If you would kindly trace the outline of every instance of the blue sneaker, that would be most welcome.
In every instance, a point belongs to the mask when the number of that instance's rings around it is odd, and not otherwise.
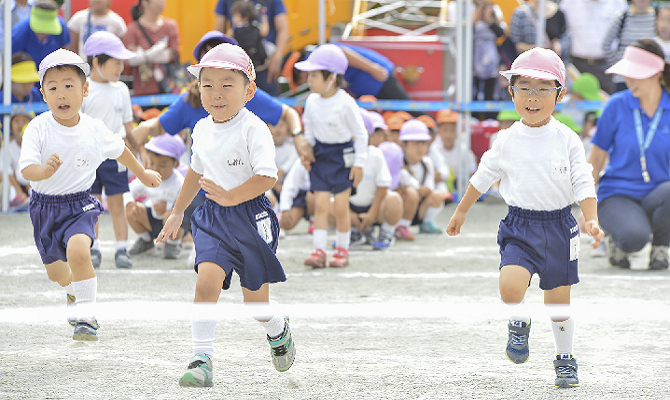
[[[374,250],[382,250],[390,248],[395,242],[395,238],[393,233],[380,228],[379,237],[377,241],[372,244]]]
[[[74,330],[73,336],[73,340],[84,341],[98,341],[97,333],[98,325],[96,320],[92,320],[90,321],[77,321]]]
[[[516,364],[520,364],[524,363],[528,360],[529,356],[528,339],[530,330],[531,322],[510,320],[508,324],[508,329],[509,335],[506,350],[506,354],[509,359]]]
[[[554,361],[553,361],[556,373],[555,384],[556,388],[570,388],[579,386],[579,382],[577,372],[578,367],[576,359],[571,355],[558,355]]]
[[[101,253],[100,251],[95,249],[91,249],[90,252],[92,264],[94,268],[94,269],[98,269],[100,267],[101,263]]]
[[[443,230],[439,228],[433,221],[428,221],[430,222],[424,222],[420,224],[420,233],[433,234],[441,234]]]
[[[179,381],[179,385],[182,387],[213,387],[213,365],[211,359],[207,356],[203,354],[196,354],[192,359],[186,371]]]
[[[285,326],[284,331],[280,337],[272,339],[268,335],[267,339],[270,345],[273,364],[276,370],[280,372],[284,372],[291,368],[294,361],[296,352],[289,325],[289,319],[285,316]]]

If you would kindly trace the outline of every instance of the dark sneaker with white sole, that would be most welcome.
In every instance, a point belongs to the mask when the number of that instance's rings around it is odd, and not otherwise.
[[[513,362],[517,364],[525,363],[529,357],[528,339],[530,331],[531,322],[510,320],[508,324],[508,340],[506,350],[507,357]]]
[[[579,386],[579,382],[577,372],[578,368],[576,359],[571,355],[565,356],[558,355],[554,361],[553,361],[556,373],[555,384],[556,388],[570,388]]]

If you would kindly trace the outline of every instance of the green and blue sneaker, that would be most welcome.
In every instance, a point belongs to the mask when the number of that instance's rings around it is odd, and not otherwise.
[[[553,361],[556,373],[555,384],[556,388],[570,388],[579,386],[578,374],[577,373],[578,368],[576,359],[570,354],[564,355],[557,355],[556,360]]]
[[[179,385],[182,387],[214,387],[213,378],[213,367],[211,359],[204,354],[196,354],[192,359],[186,371],[179,381]]]
[[[285,317],[285,326],[282,335],[277,338],[266,337],[271,347],[271,353],[273,364],[276,370],[280,372],[285,372],[291,367],[294,361],[296,352],[289,326],[289,321],[288,317]]]
[[[86,320],[77,320],[74,330],[73,336],[73,340],[82,341],[98,341],[97,330],[99,327],[96,319],[88,319]]]
[[[420,233],[431,234],[441,234],[442,230],[432,221],[427,221],[429,222],[424,222],[420,224]]]
[[[517,364],[525,363],[529,357],[528,337],[529,337],[531,322],[530,321],[522,321],[510,320],[508,324],[508,340],[506,348],[506,355],[511,361]]]

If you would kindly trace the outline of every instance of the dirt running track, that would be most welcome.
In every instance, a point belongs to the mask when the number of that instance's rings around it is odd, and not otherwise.
[[[648,250],[634,257],[632,271],[612,270],[604,258],[592,258],[587,238],[581,238],[580,283],[573,288],[573,306],[576,321],[575,354],[579,362],[580,388],[559,390],[553,387],[553,336],[535,278],[525,298],[534,315],[530,339],[531,359],[524,365],[514,365],[505,358],[506,313],[498,298],[497,273],[499,258],[495,239],[498,223],[506,212],[506,205],[489,201],[474,205],[460,237],[419,235],[414,243],[397,243],[390,251],[374,252],[367,248],[353,250],[349,269],[312,271],[301,264],[312,248],[304,222],[280,241],[278,254],[288,275],[288,282],[271,286],[272,297],[289,311],[298,356],[290,372],[278,373],[273,369],[263,328],[252,319],[240,317],[241,294],[237,277],[231,290],[222,293],[218,308],[222,317],[216,330],[215,387],[208,389],[183,389],[177,383],[190,358],[191,336],[187,311],[193,297],[196,274],[186,264],[186,252],[179,260],[164,261],[158,253],[135,257],[132,270],[117,270],[113,264],[113,236],[109,214],[101,217],[103,264],[98,273],[99,330],[99,342],[83,343],[71,341],[72,329],[64,320],[65,292],[48,280],[34,246],[28,214],[0,214],[0,399],[487,399],[670,399],[670,271],[647,272]],[[454,205],[444,209],[437,223],[445,228]]]

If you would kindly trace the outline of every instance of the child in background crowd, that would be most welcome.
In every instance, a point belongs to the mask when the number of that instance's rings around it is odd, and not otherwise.
[[[289,170],[298,158],[298,156],[288,124],[284,121],[280,120],[277,125],[269,126],[273,137],[275,148],[275,160],[278,170],[278,178],[277,182],[268,195],[275,209],[282,190],[282,185]]]
[[[124,62],[135,55],[124,47],[122,41],[112,33],[104,31],[92,33],[82,48],[88,56],[88,61],[91,67],[91,75],[88,80],[89,92],[82,105],[82,112],[95,118],[101,119],[107,127],[132,147],[126,136],[133,130],[133,114],[128,87],[119,80],[124,68]],[[128,230],[123,199],[123,194],[129,190],[127,169],[116,160],[104,160],[96,172],[96,178],[91,188],[92,195],[101,201],[103,189],[107,197],[107,208],[111,217],[116,241],[115,246],[115,264],[117,268],[131,268],[132,264],[128,251]],[[91,248],[91,257],[94,268],[99,268],[102,260],[99,237],[99,223],[96,223],[96,237]]]
[[[125,35],[127,28],[126,24],[122,17],[110,9],[111,4],[111,0],[88,0],[89,8],[84,9],[77,12],[68,20],[67,25],[71,38],[71,50],[80,55],[85,61],[90,54],[86,54],[84,50],[84,44],[93,33],[100,31],[105,31],[110,32],[121,38]]]
[[[656,29],[657,35],[654,39],[662,48],[664,52],[665,56],[665,61],[670,63],[670,6],[666,5],[662,5],[657,8],[656,23]]]
[[[184,180],[182,176],[177,170],[179,160],[185,149],[185,144],[179,135],[163,135],[150,138],[145,147],[148,154],[150,168],[160,173],[162,179],[161,186],[154,188],[149,188],[143,185],[137,179],[130,183],[128,192],[122,194],[128,223],[137,235],[138,239],[130,250],[131,256],[143,253],[154,248],[153,239],[157,238],[163,227],[164,222],[169,215],[180,191]],[[163,256],[167,259],[177,259],[180,253],[180,246],[184,231],[180,228],[176,239],[168,238],[163,250]],[[136,200],[141,197],[147,197],[148,201],[146,205]]]
[[[483,155],[480,165],[450,221],[447,230],[449,235],[458,235],[466,219],[467,212],[475,202],[494,183],[500,179],[500,194],[509,206],[509,214],[500,224],[498,239],[501,254],[499,288],[502,301],[509,305],[512,316],[508,323],[507,357],[516,364],[527,362],[529,356],[528,343],[531,322],[520,305],[534,273],[540,275],[540,287],[544,292],[544,302],[548,305],[570,305],[570,286],[578,283],[579,227],[570,210],[574,201],[578,201],[585,216],[587,233],[595,239],[594,248],[599,245],[604,233],[599,227],[592,167],[586,160],[581,142],[575,134],[552,117],[552,112],[565,94],[565,65],[552,49],[534,48],[518,56],[509,71],[500,72],[510,81],[509,91],[522,121],[500,133],[492,148]],[[552,311],[552,325],[556,346],[556,357],[553,362],[556,374],[555,387],[578,387],[577,363],[572,354],[574,320],[563,309],[559,312]]]
[[[40,103],[44,101],[40,92],[39,87],[35,85],[39,80],[36,64],[27,52],[17,52],[12,55],[11,80],[11,103]],[[4,96],[4,87],[0,94]]]
[[[10,203],[10,210],[13,211],[23,210],[27,208],[30,200],[30,182],[24,178],[19,169],[19,160],[21,151],[22,137],[24,131],[27,125],[32,119],[33,115],[23,113],[13,114],[10,120],[10,128],[11,136],[8,149],[9,163],[8,180],[14,190],[14,197]],[[0,155],[0,172],[2,172],[2,158]]]
[[[232,35],[249,56],[258,70],[265,69],[265,63],[268,54],[274,53],[274,49],[265,49],[265,45],[274,46],[274,44],[265,40],[270,30],[270,26],[267,14],[261,12],[257,12],[254,2],[243,0],[238,0],[233,3],[231,10],[231,19]]]
[[[388,249],[393,243],[395,229],[401,217],[402,211],[402,200],[398,192],[388,192],[392,182],[390,171],[385,158],[381,150],[371,144],[368,148],[368,154],[363,167],[363,178],[357,188],[355,194],[350,197],[349,202],[352,228],[351,229],[351,238],[352,244],[362,244],[366,243],[372,246],[374,250]],[[372,121],[365,110],[361,109],[361,113],[368,132],[373,131]],[[373,230],[375,224],[381,224],[378,236],[375,241]]]
[[[256,89],[254,67],[248,56],[239,46],[223,43],[208,51],[198,64],[188,67],[189,72],[198,79],[203,107],[210,115],[197,122],[194,128],[191,165],[177,200],[157,240],[175,239],[183,221],[184,212],[201,188],[207,193],[205,202],[194,211],[191,220],[196,255],[195,268],[197,275],[194,304],[217,303],[222,288],[229,289],[233,270],[239,275],[245,304],[269,305],[269,283],[286,281],[283,269],[275,254],[278,245],[279,225],[271,205],[265,194],[276,182],[277,170],[274,160],[274,147],[269,129],[263,121],[243,106],[253,97]],[[181,387],[213,387],[213,373],[214,339],[217,320],[214,315],[204,315],[204,311],[192,319],[193,357],[179,383]],[[266,330],[274,367],[281,372],[287,371],[294,362],[295,350],[287,318],[268,310],[254,315]]]
[[[99,201],[90,195],[90,189],[95,179],[95,171],[105,158],[112,157],[127,167],[147,186],[156,187],[160,185],[161,179],[157,172],[143,169],[120,137],[106,127],[102,121],[95,119],[80,111],[83,100],[88,94],[89,83],[86,78],[91,68],[76,54],[67,50],[59,49],[46,56],[42,62],[38,71],[43,95],[50,111],[40,114],[29,123],[24,133],[19,168],[25,178],[30,181],[33,189],[30,205],[30,215],[34,230],[34,239],[49,279],[66,288],[68,303],[74,303],[77,317],[69,321],[75,325],[73,340],[97,340],[98,324],[90,307],[95,303],[97,291],[97,279],[90,258],[90,248],[95,237],[95,226],[99,215],[103,210]]]
[[[379,146],[383,142],[387,140],[388,131],[388,127],[381,114],[377,112],[373,111],[368,111],[372,126],[372,131],[369,136],[369,144],[375,146]]]
[[[314,50],[306,60],[295,64],[295,68],[308,72],[308,82],[311,92],[305,103],[303,118],[305,129],[305,136],[313,146],[315,160],[310,167],[310,176],[311,188],[315,197],[315,228],[313,234],[314,252],[305,260],[304,264],[315,268],[326,268],[326,248],[329,207],[331,193],[334,194],[334,210],[337,231],[336,250],[328,265],[332,267],[346,267],[349,263],[349,251],[351,224],[349,209],[349,199],[352,186],[357,187],[363,177],[363,167],[367,155],[368,137],[358,106],[354,99],[341,88],[345,85],[343,75],[347,68],[347,58],[340,47],[332,44],[325,44]]]
[[[311,186],[309,176],[309,172],[302,163],[301,160],[297,159],[286,175],[282,188],[279,202],[280,222],[280,228],[285,231],[292,230],[303,217],[307,220],[313,223],[314,209],[314,195],[310,192]]]
[[[405,157],[405,166],[404,173],[408,173],[420,183],[415,193],[411,187],[407,187],[403,196],[404,202],[407,197],[415,197],[418,201],[418,207],[415,213],[411,213],[413,207],[406,207],[396,233],[396,237],[402,239],[409,225],[420,225],[420,233],[439,234],[443,231],[437,226],[434,221],[444,207],[444,201],[441,194],[436,191],[435,184],[435,169],[432,160],[427,156],[431,137],[427,126],[419,120],[409,120],[403,124],[399,136]]]
[[[439,111],[437,115],[438,129],[438,135],[430,146],[429,155],[430,159],[434,162],[436,174],[436,180],[439,184],[436,190],[442,193],[457,191],[457,178],[462,168],[462,163],[465,162],[465,170],[468,177],[472,175],[476,168],[476,159],[474,154],[471,149],[467,150],[465,154],[462,154],[460,149],[457,145],[458,134],[457,129],[458,113],[448,109],[444,109]]]

